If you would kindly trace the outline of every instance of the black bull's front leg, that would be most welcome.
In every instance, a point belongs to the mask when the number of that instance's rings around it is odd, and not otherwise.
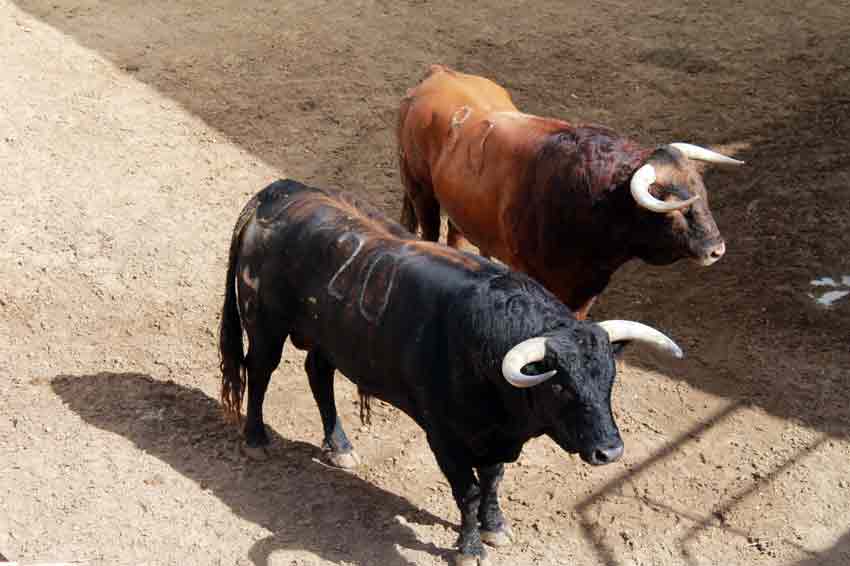
[[[484,542],[493,546],[503,546],[510,543],[513,535],[499,505],[498,494],[498,487],[504,475],[504,464],[500,463],[489,467],[482,467],[477,469],[481,488],[481,499],[478,511],[478,518],[480,525],[481,537]]]
[[[473,466],[457,455],[460,451],[450,449],[437,435],[429,434],[428,439],[441,470],[450,484],[454,498],[461,514],[461,526],[457,546],[460,552],[456,562],[459,566],[470,566],[483,563],[487,554],[482,541],[497,546],[509,544],[511,534],[500,508],[498,500],[498,486],[504,474],[504,464],[478,468],[478,479],[475,475]]]

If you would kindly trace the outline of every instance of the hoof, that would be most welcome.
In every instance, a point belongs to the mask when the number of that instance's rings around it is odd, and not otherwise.
[[[507,546],[513,542],[513,533],[509,526],[505,525],[498,530],[493,531],[481,530],[480,532],[481,540],[490,546],[497,547]]]
[[[355,451],[352,450],[347,452],[327,452],[326,455],[328,462],[332,465],[339,468],[346,469],[354,468],[360,465],[361,461],[359,457]]]
[[[462,553],[458,553],[455,558],[454,562],[455,566],[491,566],[491,563],[486,556],[482,556]]]
[[[252,460],[257,461],[265,461],[269,460],[270,456],[265,446],[253,447],[246,445],[242,445],[241,450],[242,454]]]

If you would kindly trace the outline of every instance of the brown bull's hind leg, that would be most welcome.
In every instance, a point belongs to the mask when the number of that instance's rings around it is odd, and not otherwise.
[[[414,179],[407,170],[406,166],[402,164],[401,171],[406,193],[402,205],[401,224],[408,230],[415,234],[420,227],[422,231],[421,237],[428,241],[438,241],[440,225],[440,205],[434,196],[432,188],[428,185]]]
[[[405,194],[403,197],[402,206],[402,210],[400,219],[400,223],[409,231],[416,235],[419,225],[413,203],[409,195]]]
[[[438,201],[432,197],[420,197],[414,203],[415,210],[422,230],[421,236],[423,240],[435,242],[439,241],[440,229],[440,206]]]
[[[324,433],[323,450],[332,465],[342,468],[353,468],[359,464],[360,460],[353,448],[341,424],[335,404],[333,381],[335,369],[331,362],[317,350],[310,350],[305,361],[305,368],[313,395],[317,403],[323,425]]]

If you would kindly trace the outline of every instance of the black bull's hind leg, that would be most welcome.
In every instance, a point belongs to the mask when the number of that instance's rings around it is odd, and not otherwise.
[[[342,427],[335,405],[333,382],[335,367],[317,350],[312,350],[308,353],[305,363],[305,370],[308,375],[310,387],[319,409],[324,431],[323,450],[331,464],[341,468],[352,468],[358,465],[360,461]]]
[[[246,449],[246,454],[252,457],[261,459],[266,457],[265,448],[269,443],[263,419],[263,403],[267,387],[272,373],[280,361],[286,335],[282,336],[268,328],[264,328],[260,331],[252,333],[249,329],[249,346],[246,362],[248,378],[247,383],[247,394],[248,400],[244,430]]]

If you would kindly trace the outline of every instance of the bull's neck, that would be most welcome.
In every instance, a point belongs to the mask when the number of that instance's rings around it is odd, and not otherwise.
[[[525,270],[542,283],[583,319],[596,297],[606,288],[616,270],[635,256],[632,250],[633,219],[633,202],[626,182],[606,191],[596,194],[592,200],[580,204],[581,208],[565,223],[557,214],[561,206],[546,206],[541,208],[541,225],[546,226],[546,238],[538,231],[537,253],[528,253],[524,256],[534,258]]]

